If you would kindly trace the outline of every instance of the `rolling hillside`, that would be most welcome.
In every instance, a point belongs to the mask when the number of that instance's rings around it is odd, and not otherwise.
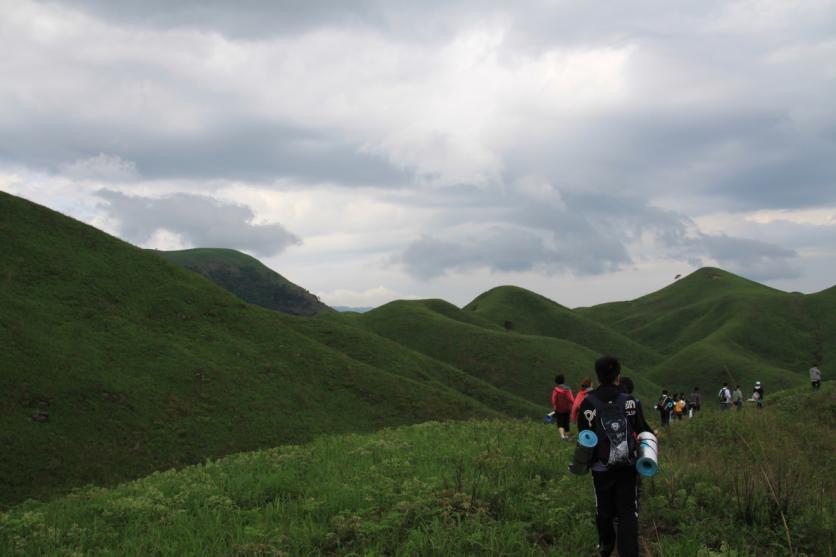
[[[156,252],[172,262],[202,275],[245,301],[259,306],[294,315],[314,315],[321,312],[335,311],[323,303],[314,295],[270,269],[253,257],[232,249],[206,248],[197,248],[178,251],[160,251]]]
[[[0,192],[0,344],[0,501],[1,506],[29,497],[45,497],[87,483],[109,483],[231,452],[306,440],[320,432],[372,430],[385,426],[434,419],[450,419],[500,415],[489,404],[522,414],[526,403],[382,340],[355,347],[356,360],[347,349],[360,336],[335,325],[315,332],[297,325],[307,320],[249,305],[200,276],[85,225],[27,201]],[[454,389],[455,384],[480,396],[479,400]]]
[[[814,295],[782,292],[715,268],[703,268],[663,289],[632,301],[611,303],[575,310],[578,314],[611,327],[620,333],[664,355],[665,359],[652,368],[649,375],[658,383],[680,389],[690,389],[694,384],[718,386],[724,381],[742,384],[747,389],[757,380],[763,381],[772,390],[795,386],[806,380],[806,373],[813,362],[833,362],[836,358],[831,331],[835,330],[836,298],[831,289]]]
[[[593,320],[585,317],[551,300],[533,292],[515,286],[501,286],[484,293],[463,308],[509,330],[523,334],[553,337],[571,341],[601,354],[605,353],[619,357],[623,364],[636,369],[646,369],[664,359],[660,354]]]
[[[600,353],[566,340],[545,336],[528,335],[506,330],[474,312],[462,310],[442,300],[394,301],[364,314],[345,315],[341,314],[333,317],[358,325],[409,348],[445,362],[477,378],[539,405],[544,409],[549,407],[554,375],[562,372],[575,388],[583,377],[594,376],[593,363]],[[624,373],[632,376],[641,395],[646,397],[656,393],[659,388],[640,373],[627,367]]]

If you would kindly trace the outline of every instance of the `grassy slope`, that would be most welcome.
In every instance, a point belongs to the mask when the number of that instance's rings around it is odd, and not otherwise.
[[[497,415],[484,402],[519,408],[518,400],[503,401],[497,392],[478,401],[437,382],[419,381],[369,364],[410,359],[393,345],[378,345],[369,352],[380,351],[364,363],[295,329],[301,319],[248,305],[203,278],[79,222],[0,192],[0,344],[0,451],[0,505],[32,496],[46,496],[89,482],[111,482],[217,455],[291,441],[303,441],[320,432],[368,430],[388,425],[432,419]],[[47,423],[30,419],[36,410],[50,413]],[[421,359],[416,368],[429,365]]]
[[[624,365],[637,369],[645,369],[657,363],[663,359],[660,354],[593,320],[585,317],[551,300],[533,292],[515,286],[501,286],[480,295],[464,308],[496,324],[520,333],[534,335],[549,336],[571,341],[599,353],[607,353],[618,357]]]
[[[804,381],[811,361],[822,355],[826,364],[832,352],[823,333],[829,315],[836,312],[836,299],[826,294],[810,296],[782,292],[718,269],[704,268],[659,291],[629,302],[617,302],[576,310],[583,315],[604,324],[667,356],[664,361],[656,365],[649,375],[658,383],[678,389],[688,389],[695,384],[718,386],[724,381],[739,382],[748,388],[759,379],[772,391],[797,385]]]
[[[0,515],[0,555],[92,554],[133,555],[492,555],[585,557],[595,555],[594,507],[589,476],[571,477],[565,470],[573,447],[557,440],[554,428],[531,422],[503,421],[430,423],[386,430],[370,435],[323,436],[311,443],[231,456],[176,472],[164,472],[111,489],[87,489],[45,504],[32,501]],[[818,392],[782,392],[762,412],[749,408],[739,413],[704,412],[698,419],[675,424],[660,438],[661,470],[657,477],[641,482],[640,543],[644,555],[674,557],[767,556],[804,555],[832,555],[835,546],[836,480],[831,473],[836,462],[836,384],[829,382]]]
[[[578,385],[583,377],[593,375],[593,364],[599,353],[565,340],[543,336],[526,335],[508,331],[473,312],[460,310],[451,304],[438,300],[396,301],[362,314],[334,316],[365,327],[369,330],[431,357],[445,362],[501,389],[548,408],[554,375],[562,372],[572,385]],[[657,387],[640,374],[628,369],[628,373],[635,379],[639,394],[645,397],[656,393]]]
[[[183,267],[199,273],[247,302],[286,313],[298,315],[312,315],[333,310],[323,303],[314,295],[265,266],[255,258],[235,250],[212,248],[198,248],[178,251],[160,251],[156,252],[167,259]]]

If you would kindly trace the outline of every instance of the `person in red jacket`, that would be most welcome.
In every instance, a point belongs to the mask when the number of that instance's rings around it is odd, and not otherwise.
[[[586,377],[582,380],[580,388],[573,404],[570,419],[571,423],[577,423],[579,409],[581,404],[588,392],[592,390],[591,385],[591,378]]]
[[[563,374],[558,374],[555,378],[556,385],[553,390],[552,395],[552,405],[555,411],[554,420],[558,427],[561,439],[568,441],[569,437],[568,434],[570,430],[570,416],[574,401],[574,397],[570,387],[565,384],[565,378]]]

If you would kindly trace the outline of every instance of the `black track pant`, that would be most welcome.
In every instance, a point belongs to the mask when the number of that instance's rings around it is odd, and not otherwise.
[[[638,557],[638,474],[634,467],[626,467],[621,469],[602,472],[592,472],[596,501],[596,524],[598,532],[601,555],[608,557],[617,544],[619,557]],[[614,522],[617,518],[617,537]]]

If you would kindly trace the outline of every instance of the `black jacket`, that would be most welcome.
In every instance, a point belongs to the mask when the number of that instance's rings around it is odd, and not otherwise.
[[[601,386],[587,394],[579,409],[577,424],[579,432],[586,430],[595,430],[594,421],[590,422],[587,417],[595,411],[595,407],[589,399],[591,395],[606,403],[610,402],[617,398],[622,392],[615,383]],[[632,431],[637,434],[646,431],[653,431],[647,423],[643,415],[640,404],[636,404],[634,409],[627,408],[626,412]],[[598,454],[609,454],[609,439],[599,439],[599,450],[592,451],[592,457],[589,464],[593,464],[599,459]],[[628,395],[628,399],[635,400],[632,396]]]

